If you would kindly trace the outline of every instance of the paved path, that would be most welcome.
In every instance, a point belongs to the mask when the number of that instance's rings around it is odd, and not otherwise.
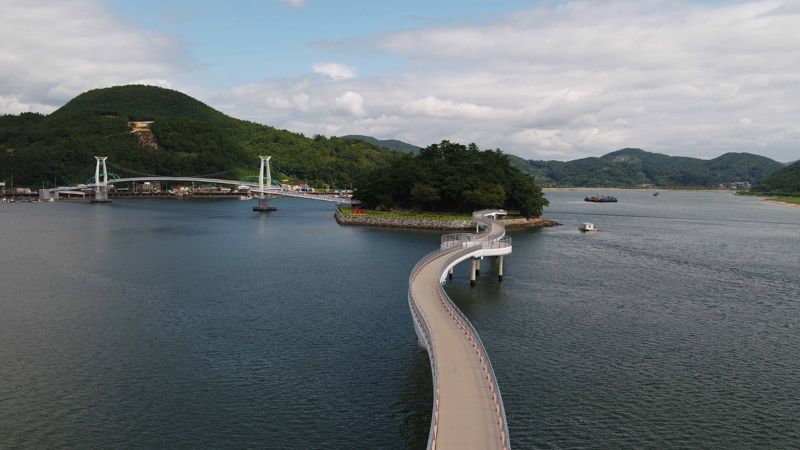
[[[505,235],[503,223],[497,221],[484,219],[482,215],[492,211],[482,211],[474,214],[476,218],[487,226],[482,233],[470,236],[471,240],[466,244],[444,249],[427,256],[428,261],[418,265],[410,280],[409,300],[423,336],[421,340],[428,349],[434,374],[435,406],[429,445],[435,449],[498,449],[509,448],[508,432],[501,397],[485,350],[472,326],[445,294],[439,281],[454,259],[473,255],[487,246],[481,243],[497,241]],[[510,252],[510,243],[506,246],[505,253]]]

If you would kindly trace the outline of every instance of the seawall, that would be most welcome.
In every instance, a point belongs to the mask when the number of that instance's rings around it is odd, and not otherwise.
[[[345,215],[338,208],[335,214],[336,222],[342,225],[352,225],[410,229],[437,230],[475,230],[476,224],[475,220],[439,220],[404,218],[396,218],[376,217],[356,215]],[[561,225],[557,222],[548,219],[538,218],[527,219],[523,218],[500,219],[507,229],[526,229],[552,227]]]
[[[342,225],[354,225],[380,227],[405,228],[435,230],[474,230],[476,226],[474,220],[456,220],[452,221],[442,220],[428,220],[416,219],[375,217],[354,215],[344,215],[338,208],[335,214],[336,222]]]

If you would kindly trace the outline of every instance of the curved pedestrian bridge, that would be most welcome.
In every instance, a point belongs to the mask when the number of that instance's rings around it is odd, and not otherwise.
[[[481,230],[476,234],[462,233],[442,236],[441,247],[418,262],[410,275],[408,300],[420,344],[428,351],[433,375],[434,403],[428,449],[510,449],[509,436],[502,399],[492,367],[485,349],[471,323],[447,296],[442,285],[448,273],[456,264],[467,259],[494,256],[501,258],[512,251],[510,238],[505,237],[505,226],[495,217],[506,214],[503,210],[485,210],[472,213]]]

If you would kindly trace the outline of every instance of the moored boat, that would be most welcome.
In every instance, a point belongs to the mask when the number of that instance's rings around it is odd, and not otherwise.
[[[587,196],[584,200],[588,202],[602,202],[600,203],[609,202],[618,202],[618,199],[616,197],[608,195],[595,195],[593,196]]]

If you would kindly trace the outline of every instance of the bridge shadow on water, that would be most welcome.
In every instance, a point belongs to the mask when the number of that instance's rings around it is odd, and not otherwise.
[[[402,406],[397,409],[404,414],[402,418],[403,433],[406,440],[406,448],[426,448],[430,429],[433,398],[433,380],[428,355],[414,340],[413,349],[408,350],[414,352],[413,363],[409,366],[407,375],[408,381],[401,393]]]

